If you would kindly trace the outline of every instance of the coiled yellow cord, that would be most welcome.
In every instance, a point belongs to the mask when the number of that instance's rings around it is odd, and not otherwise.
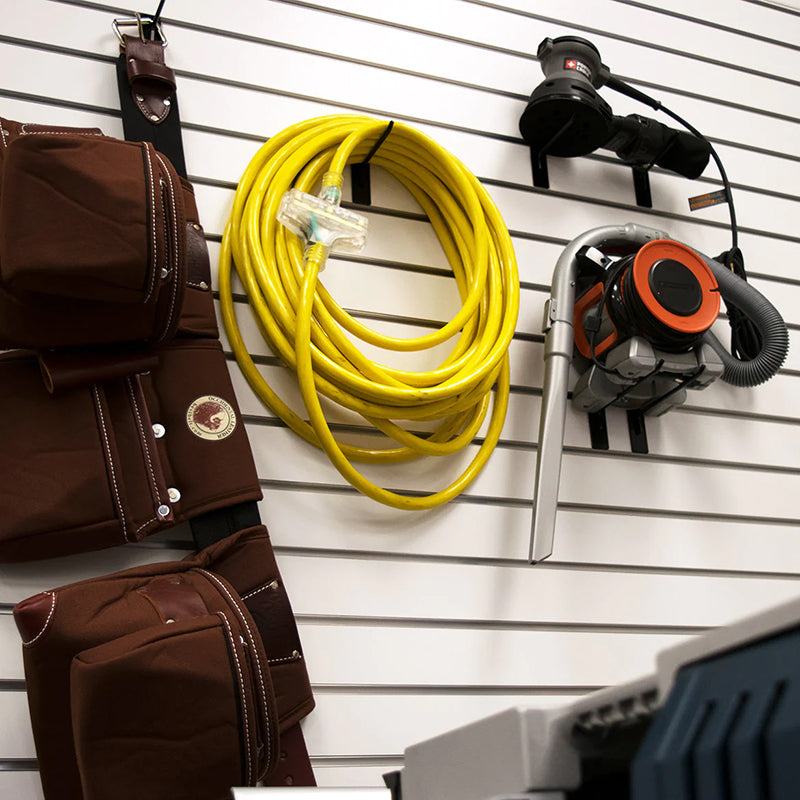
[[[317,279],[327,254],[320,243],[304,249],[302,241],[275,219],[282,195],[292,187],[311,194],[322,181],[340,186],[346,163],[362,161],[385,130],[387,122],[356,115],[336,115],[303,121],[270,138],[256,153],[240,181],[222,243],[219,273],[223,322],[240,367],[253,390],[272,411],[305,440],[324,450],[341,474],[360,491],[377,501],[402,509],[427,509],[449,501],[463,491],[482,470],[499,438],[508,405],[509,381],[508,349],[518,316],[519,288],[516,261],[508,232],[496,207],[478,180],[454,157],[423,133],[397,122],[371,161],[400,180],[426,212],[450,263],[464,305],[444,327],[421,337],[402,339],[380,335],[345,313]],[[390,463],[427,455],[448,455],[470,443],[484,422],[493,385],[498,384],[486,437],[465,472],[447,488],[426,496],[412,497],[385,490],[363,477],[350,461]],[[238,328],[231,291],[231,265],[241,279],[261,331],[270,347],[296,373],[310,423],[303,420],[271,389],[251,359]],[[359,414],[398,445],[384,449],[368,449],[338,442],[332,434],[319,401],[318,393]],[[421,372],[400,370],[370,361],[345,335],[345,331],[372,345],[395,351],[417,351],[435,346],[459,334],[452,351],[437,369]],[[392,420],[441,420],[434,433],[420,437]]]

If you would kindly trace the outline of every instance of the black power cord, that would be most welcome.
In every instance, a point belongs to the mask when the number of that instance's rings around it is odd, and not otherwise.
[[[691,133],[706,143],[722,180],[729,210],[731,237],[731,248],[715,258],[743,280],[748,281],[742,253],[738,246],[738,228],[730,183],[727,174],[720,158],[712,144],[697,128],[658,101],[612,75],[605,84],[615,90],[666,114],[684,127]],[[737,308],[723,297],[731,331],[731,353],[739,359],[750,360],[756,357],[761,350],[761,338],[754,323]]]

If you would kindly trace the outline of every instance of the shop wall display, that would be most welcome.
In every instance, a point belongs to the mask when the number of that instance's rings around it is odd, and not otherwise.
[[[414,124],[460,158],[485,183],[511,231],[520,271],[522,305],[511,353],[511,401],[501,441],[481,476],[455,501],[431,512],[404,512],[379,505],[351,489],[322,453],[302,442],[260,404],[230,355],[229,364],[264,492],[261,508],[296,615],[318,708],[302,724],[320,786],[379,786],[382,773],[399,768],[405,746],[515,703],[554,703],[650,671],[656,651],[800,593],[800,195],[800,12],[756,0],[565,1],[411,0],[237,0],[167,0],[162,15],[169,63],[176,72],[187,164],[214,263],[236,183],[262,140],[305,118],[350,111]],[[686,198],[722,187],[713,164],[694,182],[656,168],[651,172],[653,210],[636,207],[631,171],[604,151],[576,159],[549,159],[551,190],[532,187],[529,154],[516,127],[528,96],[543,77],[534,53],[541,38],[574,34],[592,40],[614,72],[682,115],[714,142],[731,180],[750,281],[777,306],[789,326],[790,355],[775,379],[752,391],[717,382],[662,418],[648,420],[649,455],[632,455],[624,412],[608,412],[610,450],[592,451],[585,417],[569,409],[554,554],[533,568],[527,559],[542,380],[542,310],[556,258],[567,241],[591,227],[632,221],[659,228],[709,254],[730,246],[725,205],[690,213]],[[118,50],[111,19],[139,10],[102,0],[5,0],[0,49],[0,115],[17,121],[99,127],[121,138],[114,60]],[[370,235],[361,254],[332,257],[321,280],[343,306],[384,333],[411,337],[451,318],[459,306],[456,288],[442,251],[415,201],[377,169],[372,170],[372,205],[355,209],[369,217]],[[177,528],[124,548],[0,568],[0,798],[41,799],[27,709],[20,643],[10,612],[15,602],[44,589],[142,563],[179,559],[193,547],[187,530]],[[428,492],[459,475],[477,444],[452,457],[363,470],[383,487]],[[293,381],[268,349],[239,293],[237,310],[247,343],[267,379],[299,403]],[[618,114],[656,114],[628,99],[604,92]],[[713,329],[727,342],[727,322],[721,318]],[[395,364],[420,366],[402,353]]]

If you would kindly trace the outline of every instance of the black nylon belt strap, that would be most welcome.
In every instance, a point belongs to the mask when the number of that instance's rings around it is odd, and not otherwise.
[[[241,530],[256,526],[261,524],[257,502],[252,501],[238,504],[207,513],[190,520],[192,535],[197,549],[201,550],[218,541]]]
[[[126,140],[151,142],[158,151],[167,156],[181,177],[187,177],[178,106],[173,73],[164,63],[163,44],[156,40],[145,40],[135,36],[124,35],[124,49],[117,60],[117,77],[124,134]]]

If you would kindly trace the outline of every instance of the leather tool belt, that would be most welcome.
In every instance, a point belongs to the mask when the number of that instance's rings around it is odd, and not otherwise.
[[[261,497],[254,464],[218,337],[212,298],[208,255],[191,186],[150,143],[126,142],[103,136],[98,129],[53,128],[0,119],[0,348],[17,348],[0,356],[0,511],[0,562],[59,556],[134,541],[186,519]]]
[[[160,797],[213,800],[227,797],[230,786],[253,785],[264,778],[268,784],[314,784],[298,723],[314,706],[296,627],[265,529],[261,526],[240,532],[178,562],[148,565],[43,592],[17,604],[13,613],[22,637],[28,696],[43,787],[47,800],[135,800]]]

